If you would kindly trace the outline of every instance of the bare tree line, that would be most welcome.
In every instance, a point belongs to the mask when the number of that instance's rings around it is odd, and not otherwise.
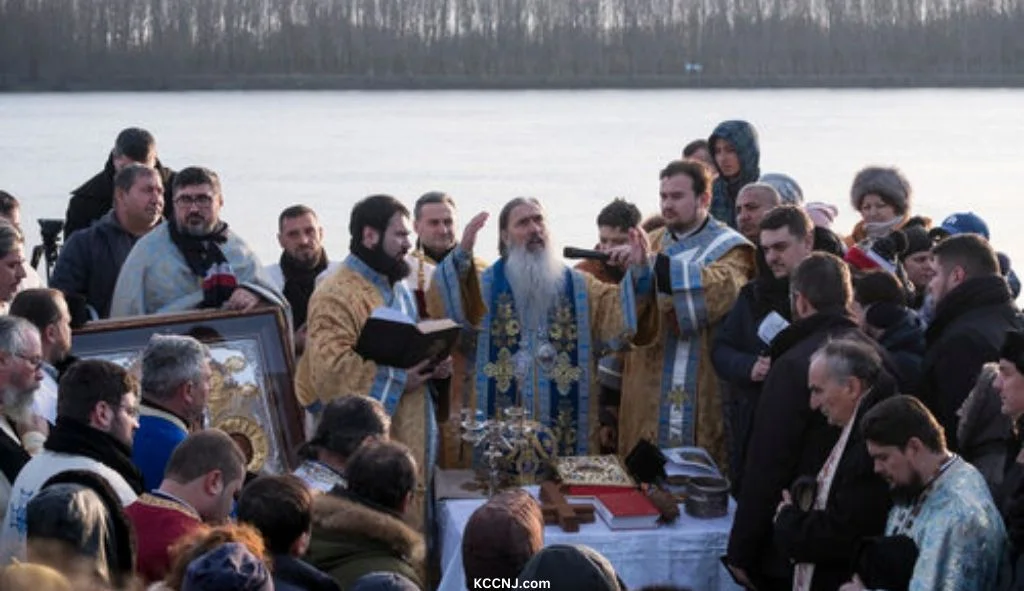
[[[850,77],[1009,77],[1024,76],[1024,0],[0,0],[0,85],[8,87],[77,84],[115,87],[127,82],[159,87],[187,77],[238,78],[266,76],[353,77],[361,79],[459,79],[483,84],[502,79],[592,81],[656,78],[721,80]]]

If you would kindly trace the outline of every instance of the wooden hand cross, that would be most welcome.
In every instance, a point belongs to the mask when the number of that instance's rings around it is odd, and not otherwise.
[[[578,532],[581,523],[593,523],[595,519],[595,510],[592,504],[569,504],[557,484],[551,481],[543,481],[540,488],[540,498],[542,502],[542,512],[545,524],[557,524],[566,532],[573,533]]]

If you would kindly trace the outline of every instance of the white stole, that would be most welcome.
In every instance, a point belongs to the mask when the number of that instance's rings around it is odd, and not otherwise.
[[[850,419],[844,427],[839,438],[819,472],[816,479],[817,483],[817,493],[812,510],[821,511],[825,510],[830,491],[840,462],[850,437],[859,407],[859,400]],[[815,567],[814,563],[799,563],[794,566],[793,591],[810,591]]]

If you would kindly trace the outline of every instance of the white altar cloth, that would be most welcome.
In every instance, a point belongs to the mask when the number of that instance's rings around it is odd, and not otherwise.
[[[651,530],[611,531],[598,515],[595,523],[583,524],[578,533],[566,533],[553,524],[545,527],[545,545],[564,544],[580,544],[592,547],[607,558],[630,590],[657,583],[670,583],[694,589],[713,591],[740,591],[719,561],[726,551],[735,509],[735,503],[730,499],[730,515],[716,519],[698,519],[691,517],[680,508],[682,514],[675,523]],[[439,539],[441,544],[442,576],[439,591],[464,591],[472,588],[466,585],[461,556],[462,533],[473,511],[485,501],[479,500],[446,500],[438,503]],[[526,487],[535,496],[539,487]]]

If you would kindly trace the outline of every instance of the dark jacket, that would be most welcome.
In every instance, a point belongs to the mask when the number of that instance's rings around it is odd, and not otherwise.
[[[982,369],[976,384],[959,411],[958,440],[960,447],[959,454],[982,474],[992,493],[994,498],[998,500],[1007,465],[1007,442],[1013,438],[1014,428],[1012,420],[1001,412],[1002,403],[999,393],[993,385],[998,373],[997,366],[987,363]]]
[[[931,410],[945,430],[950,451],[959,451],[957,435],[958,418],[956,413],[973,387],[984,363],[998,360],[1000,348],[1008,330],[1021,328],[1021,322],[1005,280],[1000,276],[970,279],[946,294],[936,307],[934,317],[926,333],[927,352],[922,362],[922,378],[916,394]]]
[[[75,231],[88,227],[111,209],[113,204],[115,170],[112,156],[110,154],[102,170],[71,193],[63,229],[65,243]],[[171,196],[171,188],[174,172],[161,164],[158,159],[155,167],[160,173],[165,192],[164,211],[164,219],[171,219],[173,208]]]
[[[120,270],[130,251],[139,238],[126,231],[119,223],[113,211],[109,211],[93,225],[71,236],[61,251],[49,282],[50,286],[68,294],[69,300],[85,301],[98,318],[108,318],[114,291]]]
[[[776,279],[763,262],[763,254],[758,253],[758,277],[749,282],[741,288],[735,304],[720,324],[714,336],[711,355],[713,365],[720,378],[734,387],[731,391],[756,398],[763,384],[750,381],[751,370],[758,357],[768,354],[769,344],[762,341],[758,334],[758,329],[765,317],[774,311],[789,321],[791,315],[788,288],[788,279]]]
[[[899,389],[902,394],[913,395],[920,383],[921,375],[921,367],[925,351],[925,325],[913,310],[905,309],[903,318],[885,330],[878,340],[879,344],[887,351],[900,373]]]
[[[995,497],[1003,519],[1011,546],[1011,563],[1014,569],[1013,583],[1010,589],[1014,591],[1024,590],[1024,464],[1017,461],[1022,449],[1022,439],[1021,422],[1019,421],[1013,434],[1007,441],[1005,463],[1006,467],[1005,476]]]
[[[889,488],[886,482],[874,472],[874,466],[860,431],[860,422],[865,413],[878,403],[897,393],[897,384],[891,376],[883,374],[882,379],[865,396],[858,407],[850,435],[836,470],[824,510],[801,511],[796,505],[790,505],[780,512],[774,526],[775,542],[782,554],[795,562],[816,564],[811,587],[812,591],[834,591],[853,577],[853,557],[863,539],[883,534],[891,502]]]
[[[788,279],[776,279],[764,262],[763,254],[758,251],[758,277],[746,284],[741,290],[733,307],[723,320],[714,336],[711,352],[712,363],[722,383],[724,411],[730,435],[730,475],[733,493],[738,494],[742,487],[746,446],[757,404],[764,382],[753,382],[750,378],[751,370],[758,357],[767,354],[769,345],[758,336],[759,326],[771,312],[776,312],[788,321],[790,315]]]
[[[745,475],[727,551],[728,562],[745,570],[756,582],[760,577],[789,578],[792,570],[789,560],[782,556],[773,543],[772,521],[783,490],[789,488],[798,476],[817,474],[838,438],[840,431],[827,423],[823,416],[810,408],[807,379],[811,354],[829,339],[849,336],[874,343],[858,329],[854,320],[845,312],[832,311],[819,313],[797,321],[777,336],[772,347],[772,366],[764,385],[747,449]]]
[[[340,591],[339,585],[329,576],[297,558],[287,555],[273,555],[273,579],[275,591]]]
[[[711,215],[735,230],[736,226],[735,200],[743,186],[757,181],[760,176],[759,160],[760,154],[758,134],[750,123],[736,120],[723,122],[718,125],[710,136],[708,141],[710,150],[719,176],[713,182],[710,209]],[[725,178],[714,157],[715,141],[719,138],[727,140],[735,149],[740,165],[740,172],[732,178]]]
[[[413,580],[421,588],[425,588],[425,543],[422,535],[407,524],[398,516],[337,493],[321,494],[314,500],[312,539],[306,558],[310,564],[331,576],[344,591],[364,575],[375,572],[394,572]]]

